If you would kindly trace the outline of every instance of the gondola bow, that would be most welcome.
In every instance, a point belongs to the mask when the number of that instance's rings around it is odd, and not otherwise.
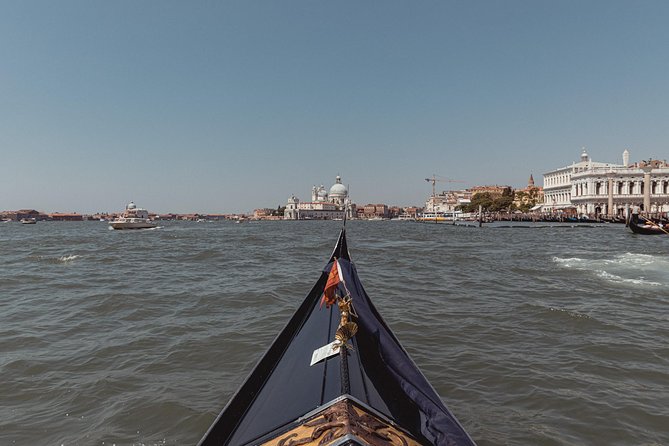
[[[342,230],[333,253],[319,280],[274,342],[201,440],[198,446],[249,445],[294,446],[299,445],[474,445],[473,441],[415,365],[375,308],[362,286],[348,252],[345,230]],[[320,307],[320,302],[335,258],[355,315],[357,329],[340,352],[312,365],[311,361],[314,351],[334,341],[341,321],[340,306]]]

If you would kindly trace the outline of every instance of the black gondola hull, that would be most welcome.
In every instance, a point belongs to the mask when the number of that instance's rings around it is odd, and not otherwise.
[[[640,222],[638,214],[633,214],[628,224],[631,231],[637,234],[646,235],[669,235],[669,229],[661,227],[657,223],[649,224],[642,223]]]
[[[316,284],[241,387],[215,421],[200,442],[199,446],[244,445],[287,446],[294,444],[308,445],[355,444],[418,445],[440,445],[473,446],[472,440],[407,354],[375,308],[361,284],[348,252],[345,234],[343,229],[333,254]],[[350,347],[315,364],[310,363],[314,351],[332,342],[342,315],[337,305],[321,308],[320,301],[336,260],[341,282],[352,301],[358,330],[349,341]],[[366,437],[384,439],[388,442],[371,443]],[[375,426],[373,433],[367,432],[365,426]]]

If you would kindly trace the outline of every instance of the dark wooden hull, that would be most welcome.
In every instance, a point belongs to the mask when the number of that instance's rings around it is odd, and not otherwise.
[[[420,446],[434,445],[475,446],[473,441],[408,355],[375,308],[362,286],[349,254],[344,229],[327,266],[322,270],[320,278],[266,353],[202,438],[199,446],[287,446],[291,445],[314,446],[355,445]],[[357,328],[344,342],[349,346],[330,356],[314,360],[316,350],[320,351],[339,335],[338,321],[350,314]],[[332,278],[331,271],[339,272],[340,285],[354,311],[345,311],[339,304],[328,307],[319,305],[325,289]]]
[[[655,224],[650,224],[640,221],[638,214],[633,214],[630,220],[628,225],[630,229],[633,233],[644,235],[669,235],[669,228],[662,228]]]

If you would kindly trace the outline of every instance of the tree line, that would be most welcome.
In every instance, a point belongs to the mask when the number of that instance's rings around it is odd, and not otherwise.
[[[488,192],[484,192],[476,193],[471,199],[470,203],[461,205],[457,208],[463,212],[477,212],[480,206],[483,212],[512,212],[517,210],[523,212],[527,212],[538,203],[538,190],[532,189],[528,192],[522,191],[515,191],[510,187],[506,187],[501,194]]]

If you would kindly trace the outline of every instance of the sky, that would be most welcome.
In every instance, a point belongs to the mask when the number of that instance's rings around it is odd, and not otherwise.
[[[669,2],[600,0],[318,1],[233,1],[103,0],[16,1],[0,0],[0,210],[32,208],[48,212],[120,211],[131,200],[150,211],[229,213],[283,205],[291,194],[309,201],[312,185],[331,186],[339,174],[356,204],[422,205],[432,191],[425,179],[434,175],[461,183],[438,182],[438,190],[493,184],[524,187],[531,173],[540,186],[543,173],[578,161],[583,146],[595,161],[621,163],[623,150],[629,149],[631,161],[669,158]]]

